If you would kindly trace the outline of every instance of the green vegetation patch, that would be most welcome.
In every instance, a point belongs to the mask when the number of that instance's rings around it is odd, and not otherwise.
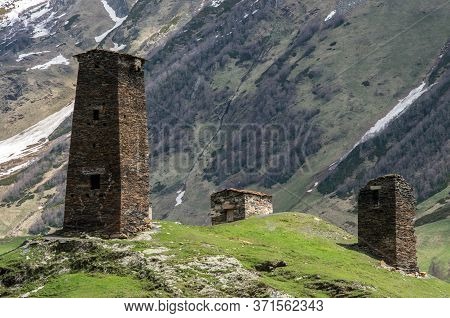
[[[450,185],[446,185],[448,186],[441,191],[435,194],[426,200],[420,203],[417,207],[417,213],[419,217],[423,216],[423,215],[428,213],[436,204],[444,204],[448,201],[450,201]]]
[[[64,274],[51,280],[41,289],[32,296],[37,297],[42,297],[87,298],[139,298],[150,297],[153,295],[148,291],[146,291],[146,283],[133,277],[99,273],[88,273],[80,272],[78,273]]]
[[[167,221],[155,222],[155,229],[131,240],[110,240],[70,238],[45,238],[32,240],[25,246],[0,256],[0,281],[3,288],[0,292],[2,296],[14,297],[26,294],[31,297],[238,297],[266,297],[283,296],[306,297],[448,297],[450,293],[450,284],[434,278],[416,278],[382,268],[379,262],[355,248],[356,239],[344,231],[316,217],[298,213],[282,213],[264,217],[255,217],[242,221],[215,226],[189,226]],[[0,245],[5,252],[20,245],[20,238],[15,241],[2,241]],[[283,264],[268,268],[261,264]]]
[[[31,193],[26,193],[24,197],[23,197],[17,202],[16,206],[20,206],[28,200],[30,200],[34,199],[35,195]]]
[[[22,243],[28,238],[24,237],[12,237],[14,238],[10,238],[0,239],[0,255],[7,253],[17,248],[22,245]]]
[[[179,261],[186,259],[208,255],[222,254],[234,257],[243,263],[246,268],[254,270],[256,264],[269,260],[284,260],[289,266],[269,273],[260,273],[262,282],[295,297],[336,297],[340,296],[353,297],[358,296],[369,297],[444,297],[450,293],[450,286],[435,279],[420,279],[388,271],[379,267],[379,262],[366,255],[354,248],[355,238],[340,229],[313,216],[296,213],[283,213],[263,218],[253,218],[243,221],[211,227],[203,227],[179,225],[169,222],[162,222],[162,229],[149,244],[168,246]]]
[[[8,12],[8,10],[4,8],[0,8],[0,17]]]
[[[174,26],[178,23],[181,18],[182,17],[178,15],[173,18],[165,25],[160,29],[159,33],[164,34],[168,32],[172,26]]]
[[[419,267],[423,270],[427,271],[431,274],[450,283],[450,218],[442,220],[417,227],[416,231],[418,239],[418,255]]]
[[[7,186],[12,185],[17,179],[17,175],[19,174],[13,174],[5,178],[0,180],[0,186]]]

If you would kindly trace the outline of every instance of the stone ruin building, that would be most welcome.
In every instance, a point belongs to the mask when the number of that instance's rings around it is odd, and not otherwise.
[[[380,258],[393,267],[409,272],[417,272],[416,241],[414,230],[415,206],[415,200],[412,187],[399,175],[387,175],[370,181],[365,187],[360,190],[358,201],[358,244],[368,250],[372,254]]]
[[[215,193],[211,195],[211,219],[212,225],[242,220],[254,215],[267,215],[273,213],[272,196],[264,193],[246,190],[241,190],[230,188]]]
[[[64,232],[87,232],[109,237],[124,237],[148,228],[151,217],[151,207],[149,195],[149,150],[144,78],[144,60],[133,56],[100,50],[93,50],[76,55],[79,65],[72,129],[65,204]]]

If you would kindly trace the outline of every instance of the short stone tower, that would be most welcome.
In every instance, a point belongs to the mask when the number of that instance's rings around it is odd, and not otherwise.
[[[359,245],[368,249],[372,254],[381,258],[388,264],[399,269],[409,272],[414,272],[418,270],[416,252],[416,239],[414,231],[415,205],[415,200],[412,187],[399,175],[388,175],[369,181],[367,185],[360,190],[358,201],[358,241]]]
[[[64,231],[95,233],[104,236],[125,236],[146,229],[149,225],[151,217],[151,208],[149,194],[149,151],[144,79],[144,60],[133,56],[100,50],[92,50],[75,56],[79,62],[79,68],[73,119],[65,204]]]

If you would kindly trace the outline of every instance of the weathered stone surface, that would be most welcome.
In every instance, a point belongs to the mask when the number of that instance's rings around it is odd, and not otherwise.
[[[132,56],[99,50],[93,50],[76,56],[80,64],[79,70],[73,119],[65,207],[64,227],[65,231],[94,232],[104,235],[117,237],[135,233],[148,228],[151,213],[149,193],[149,153],[147,119],[145,96],[143,60]]]
[[[416,239],[414,231],[415,200],[411,186],[400,175],[387,175],[371,181],[363,188],[360,191],[358,199],[358,241],[359,245],[367,249],[374,255],[384,260],[387,264],[403,270],[407,272],[414,272],[418,270],[416,252]]]
[[[287,263],[281,260],[282,261],[266,261],[255,265],[255,269],[258,271],[271,272],[277,268],[282,267],[286,267],[287,265]]]
[[[211,197],[211,221],[212,225],[236,221],[241,220],[254,215],[265,215],[273,213],[272,196],[264,193],[246,190],[240,190],[231,188],[212,194]]]

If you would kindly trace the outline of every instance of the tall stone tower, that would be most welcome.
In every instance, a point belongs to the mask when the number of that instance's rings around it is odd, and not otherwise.
[[[387,175],[376,179],[369,181],[367,185],[360,190],[358,201],[358,244],[363,247],[367,248],[372,254],[381,258],[388,264],[408,272],[414,272],[418,270],[416,252],[416,239],[414,231],[415,205],[415,200],[412,187],[399,175]]]
[[[92,50],[75,56],[79,62],[78,78],[73,119],[69,163],[68,167],[64,223],[64,230],[69,231],[93,233],[105,236],[116,236],[132,234],[148,228],[151,217],[151,207],[149,195],[149,152],[147,118],[145,95],[143,59],[133,56],[100,50]]]

